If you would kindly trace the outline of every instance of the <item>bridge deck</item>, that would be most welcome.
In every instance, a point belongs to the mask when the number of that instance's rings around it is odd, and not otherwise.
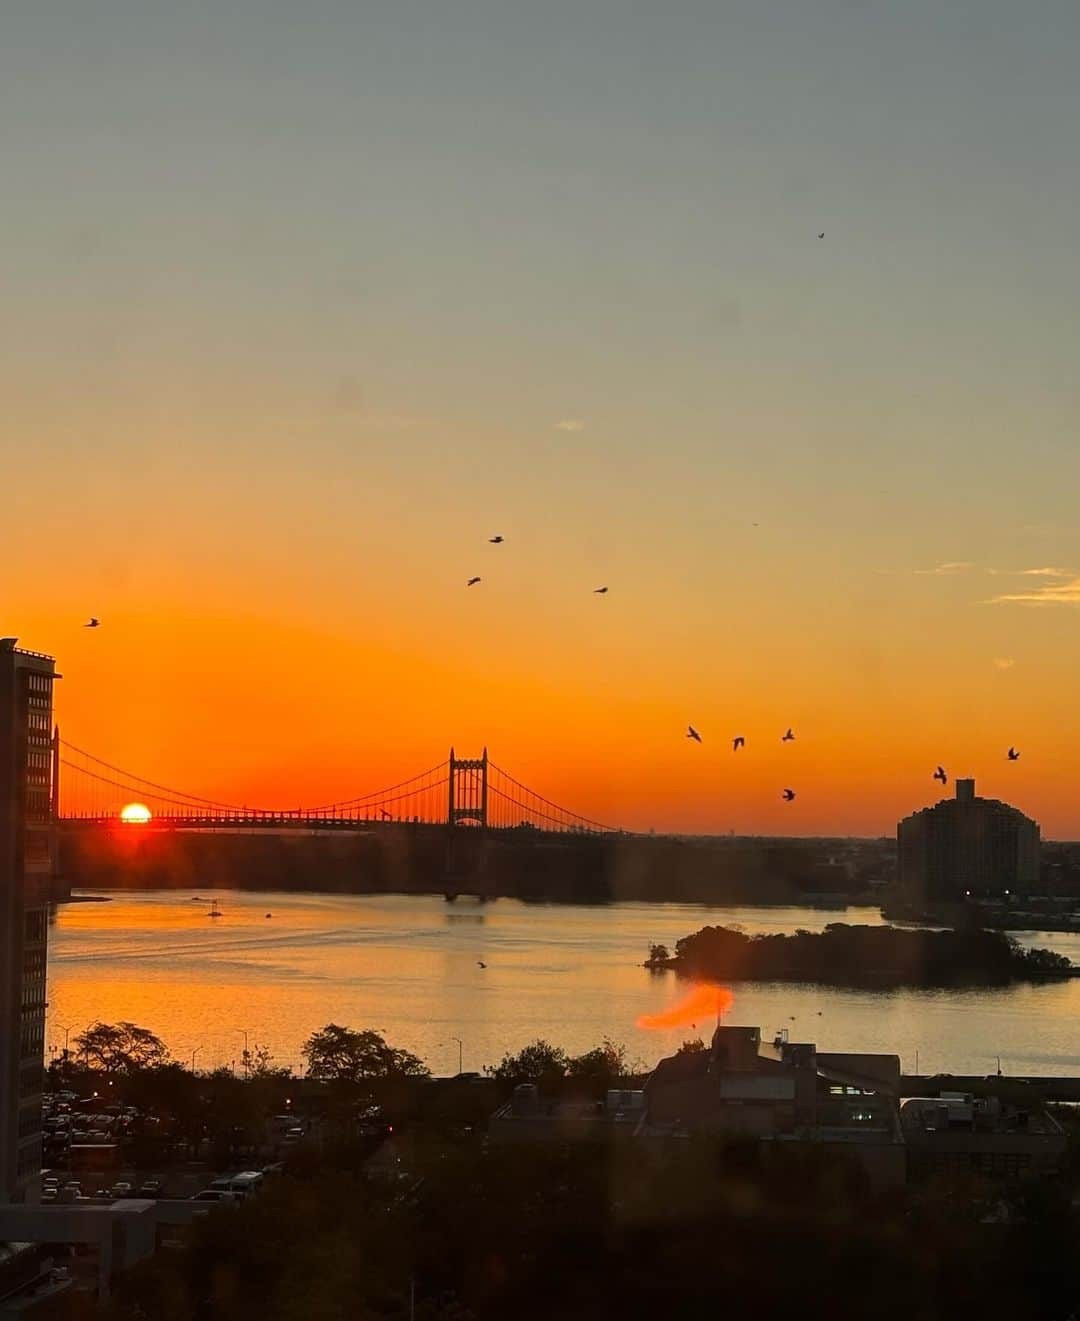
[[[62,830],[120,830],[132,832],[191,830],[242,831],[331,831],[361,833],[403,828],[420,831],[448,830],[448,822],[398,818],[381,819],[340,816],[314,817],[288,813],[279,814],[263,813],[228,815],[222,814],[186,816],[156,815],[150,821],[126,822],[112,813],[105,815],[68,816],[59,818],[58,825]],[[478,822],[459,822],[452,827],[467,834],[484,830],[491,834],[527,838],[547,835],[601,837],[615,832],[580,830],[546,830],[531,826],[483,826]]]

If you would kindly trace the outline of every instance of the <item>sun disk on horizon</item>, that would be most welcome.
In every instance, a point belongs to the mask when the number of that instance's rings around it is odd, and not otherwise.
[[[152,818],[152,814],[149,808],[140,803],[130,803],[121,810],[120,818],[124,823],[144,824],[149,822]]]

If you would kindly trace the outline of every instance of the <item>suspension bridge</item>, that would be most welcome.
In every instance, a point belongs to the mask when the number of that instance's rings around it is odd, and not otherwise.
[[[620,833],[617,829],[563,807],[526,785],[490,760],[485,747],[480,758],[460,758],[451,747],[448,757],[431,768],[387,786],[327,802],[291,808],[269,807],[225,802],[179,790],[137,775],[61,738],[58,730],[53,739],[53,807],[60,828],[67,830],[126,827],[208,831],[371,831],[394,826],[443,826],[455,830],[533,831],[562,834],[592,835]]]

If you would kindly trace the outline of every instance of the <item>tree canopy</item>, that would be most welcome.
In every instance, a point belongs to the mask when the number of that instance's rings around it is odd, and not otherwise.
[[[357,1031],[332,1022],[310,1036],[300,1049],[307,1066],[307,1076],[320,1081],[358,1083],[375,1079],[414,1078],[426,1076],[429,1071],[421,1059],[409,1051],[391,1046],[380,1033],[371,1029]]]
[[[764,934],[749,936],[734,927],[708,926],[676,942],[673,966],[685,976],[721,981],[749,980],[802,981],[839,985],[940,986],[967,984],[1003,984],[1013,979],[1067,974],[1071,964],[1063,955],[1044,949],[1025,950],[1003,932],[983,929],[935,930],[847,924],[836,922],[819,932],[796,930],[794,934]]]
[[[625,1046],[605,1038],[601,1044],[577,1056],[571,1056],[565,1050],[539,1038],[515,1054],[507,1053],[498,1065],[488,1070],[505,1095],[516,1086],[525,1083],[536,1085],[544,1095],[553,1096],[568,1091],[601,1098],[609,1087],[617,1086],[634,1069],[628,1062]]]
[[[170,1058],[168,1049],[159,1037],[149,1030],[127,1021],[111,1024],[98,1021],[75,1038],[76,1057],[89,1068],[109,1076],[124,1075],[166,1064]]]

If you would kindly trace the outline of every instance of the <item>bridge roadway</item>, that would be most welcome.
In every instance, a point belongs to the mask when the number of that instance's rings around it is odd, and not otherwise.
[[[295,813],[260,813],[228,815],[223,814],[172,816],[158,815],[148,822],[123,822],[116,814],[60,817],[58,824],[62,831],[98,830],[109,829],[135,833],[190,830],[279,831],[336,831],[360,833],[405,827],[410,830],[445,831],[449,828],[445,820],[434,822],[411,818],[389,818],[383,819],[341,816],[313,817]],[[562,838],[602,838],[627,834],[623,832],[580,829],[547,830],[531,825],[481,827],[477,824],[458,822],[454,828],[466,834],[483,829],[490,835],[521,838],[540,838],[550,835]]]
[[[172,816],[156,815],[148,822],[124,822],[114,813],[95,816],[79,816],[61,817],[58,824],[62,831],[81,830],[120,829],[134,833],[177,830],[265,830],[340,831],[361,832],[406,826],[410,828],[447,829],[445,821],[437,823],[411,819],[382,819],[340,816],[313,817],[295,813],[258,813],[230,815],[220,814]]]

